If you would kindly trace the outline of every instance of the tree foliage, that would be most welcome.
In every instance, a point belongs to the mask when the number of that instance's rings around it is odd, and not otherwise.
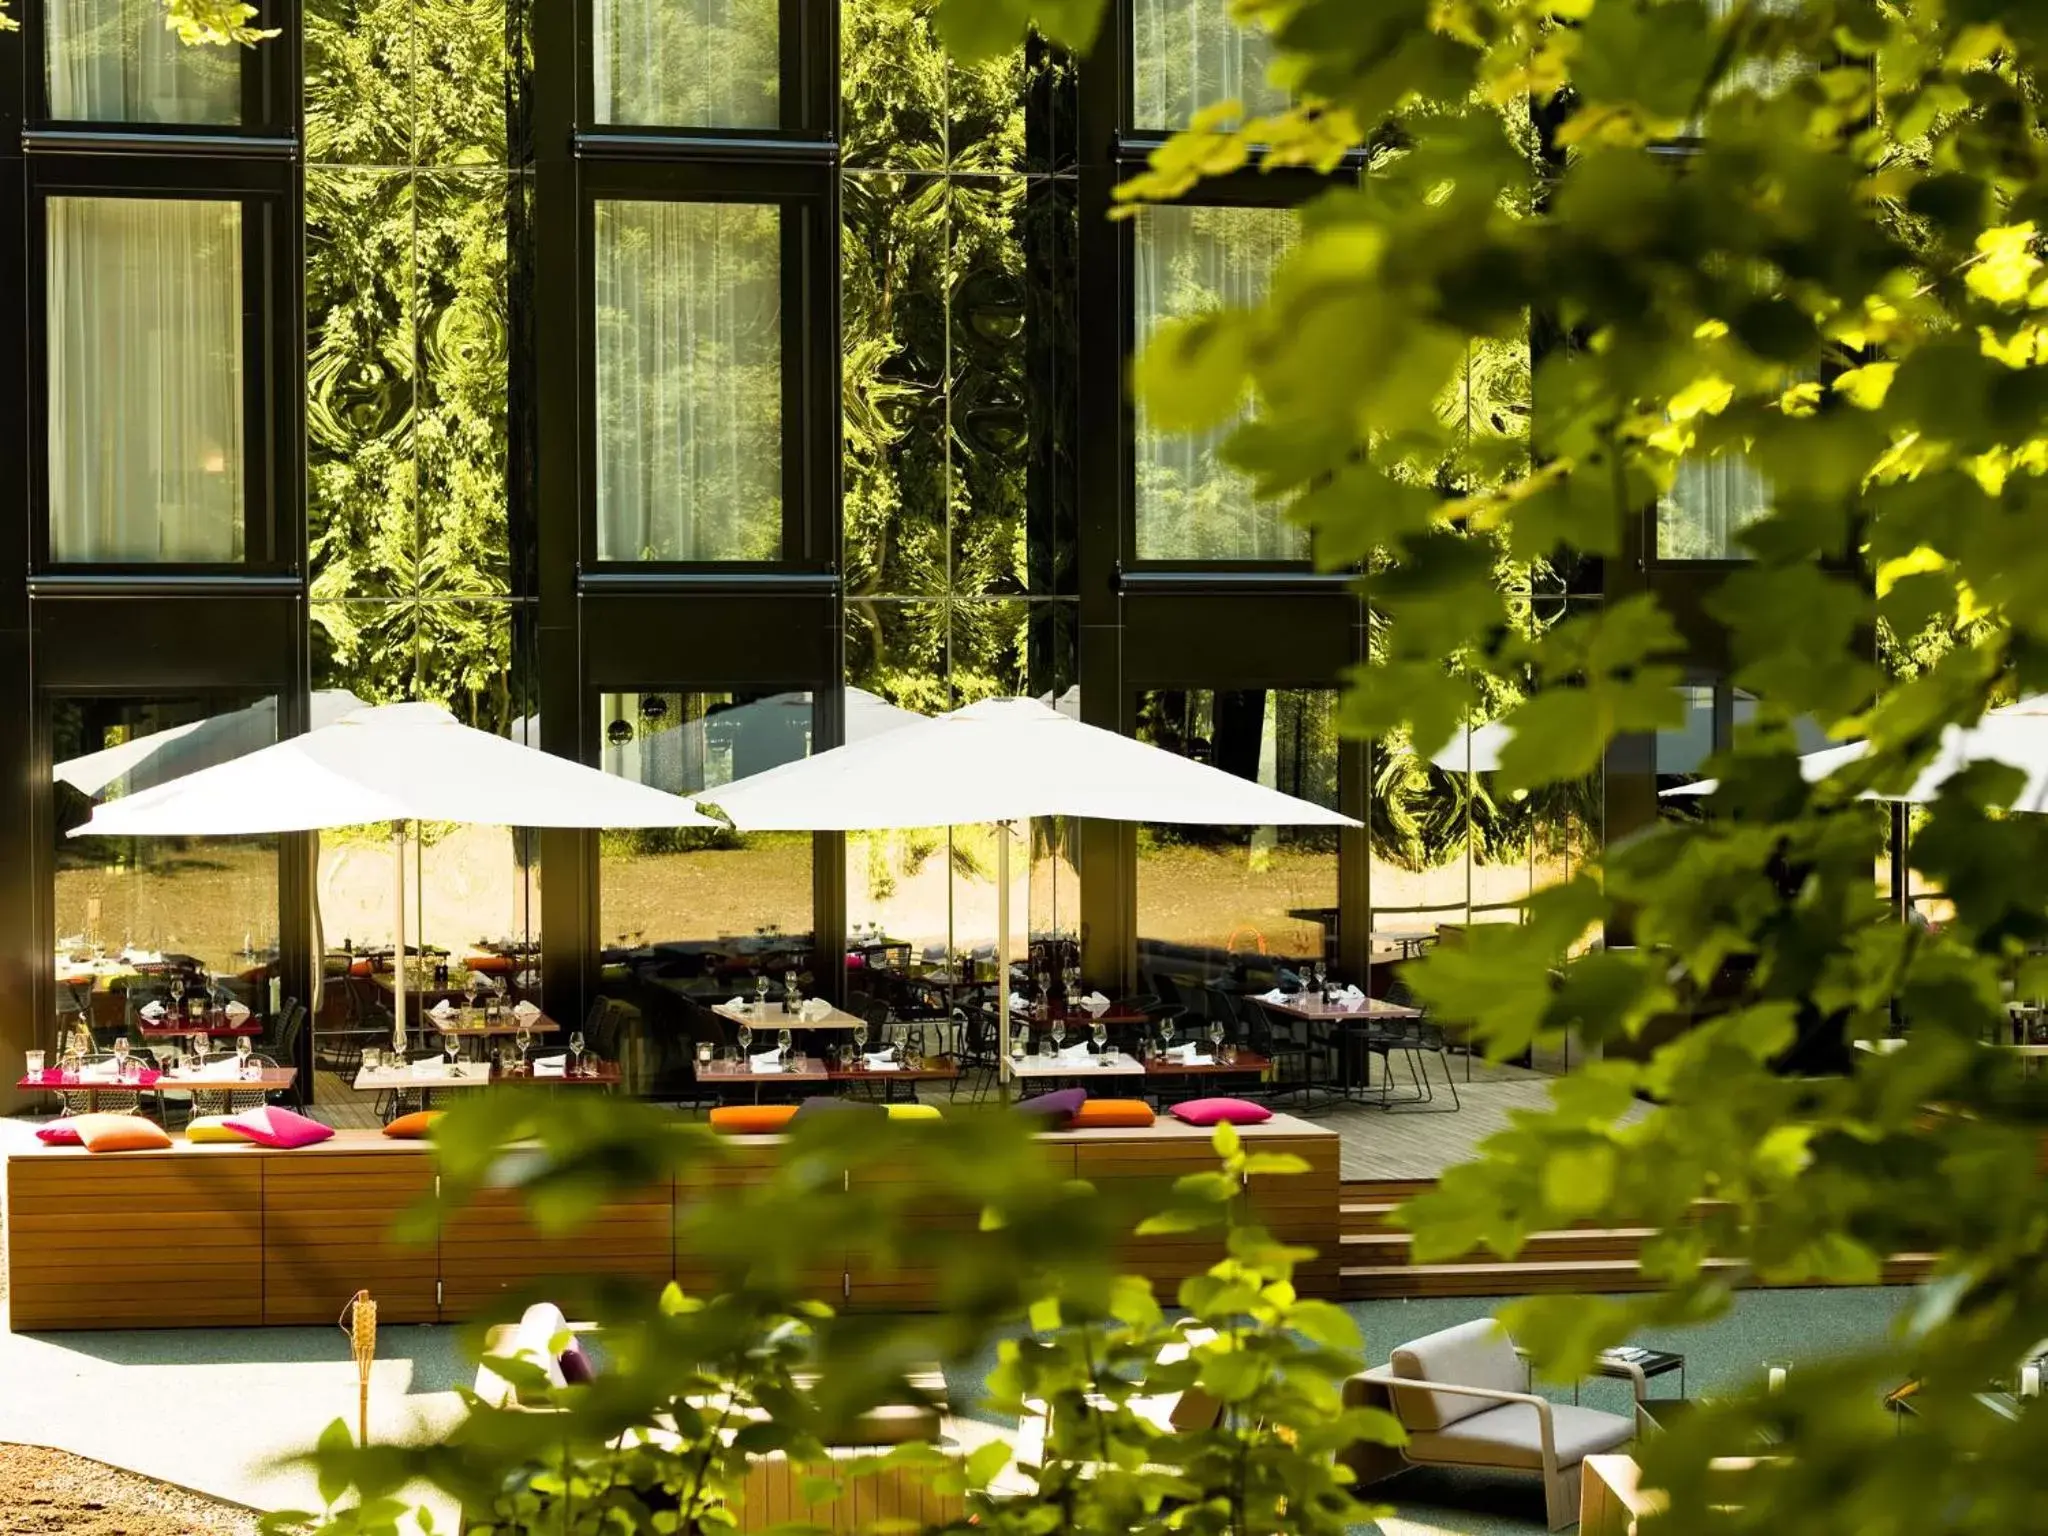
[[[258,8],[241,0],[162,0],[166,27],[177,34],[182,42],[192,45],[249,46],[278,35],[277,30],[257,27]],[[16,30],[19,24],[9,14],[4,0],[0,0],[0,30]]]
[[[1204,177],[1258,163],[1336,167],[1352,144],[1370,146],[1368,174],[1317,199],[1265,300],[1164,328],[1136,370],[1151,419],[1199,432],[1258,402],[1224,452],[1310,529],[1333,565],[1365,562],[1380,627],[1349,721],[1432,751],[1497,683],[1515,693],[1503,779],[1536,790],[1578,780],[1616,737],[1673,724],[1681,631],[1621,565],[1683,461],[1743,454],[1772,492],[1707,604],[1726,634],[1732,683],[1758,696],[1757,720],[1719,760],[1710,817],[1653,827],[1610,849],[1601,867],[1532,899],[1524,927],[1482,930],[1421,968],[1420,991],[1505,1053],[1566,1032],[1622,1049],[1713,984],[1718,1001],[1640,1063],[1616,1056],[1556,1085],[1552,1113],[1524,1118],[1412,1209],[1419,1258],[1484,1245],[1511,1254],[1528,1232],[1580,1220],[1655,1228],[1645,1265],[1663,1290],[1635,1300],[1521,1303],[1513,1320],[1549,1369],[1569,1372],[1641,1323],[1711,1314],[1738,1279],[1874,1282],[1888,1253],[1935,1253],[1939,1276],[1904,1333],[1768,1399],[1726,1403],[1651,1454],[1676,1503],[1659,1529],[1996,1530],[2027,1519],[2040,1426],[1970,1412],[1968,1394],[2011,1373],[2044,1329],[2043,1091],[2002,1052],[2004,986],[2034,996],[2048,920],[2040,820],[2008,812],[2018,779],[1997,767],[1957,776],[1924,814],[1913,861],[1955,907],[1939,933],[1900,923],[1875,892],[1879,829],[1855,798],[1908,785],[1949,726],[2043,687],[2043,363],[2048,146],[2038,114],[2048,17],[2038,5],[1858,0],[1235,0],[1238,17],[1272,29],[1276,71],[1299,105],[1238,126],[1230,103],[1163,148],[1127,197],[1198,195]],[[1516,337],[1534,315],[1556,339],[1534,360],[1534,448],[1454,432],[1433,408],[1472,352]],[[1493,540],[1517,561],[1570,551],[1610,557],[1609,601],[1540,629],[1517,625],[1485,552]],[[1761,1428],[1783,1443],[1730,1510],[1707,1511],[1705,1457],[1751,1450]],[[1802,718],[1872,750],[1822,784],[1802,781],[1792,725]],[[1926,1377],[1919,1432],[1895,1440],[1876,1397],[1905,1373]],[[1622,923],[1635,945],[1575,958],[1587,933]],[[1522,126],[1525,102],[1551,131],[1534,160]],[[1906,1025],[1901,1049],[1848,1052]],[[1839,1074],[1802,1078],[1787,1067],[1832,1058]]]

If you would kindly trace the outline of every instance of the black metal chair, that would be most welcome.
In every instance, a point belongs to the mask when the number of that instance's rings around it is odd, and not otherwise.
[[[1297,1021],[1290,1020],[1280,1027],[1255,997],[1243,994],[1224,994],[1242,1029],[1244,1046],[1273,1063],[1274,1076],[1258,1090],[1265,1096],[1276,1097],[1286,1093],[1300,1093],[1305,1103],[1314,1086],[1311,1051],[1305,1032],[1293,1027]],[[1291,1062],[1296,1069],[1291,1078],[1285,1068]]]
[[[1452,1087],[1455,1105],[1457,1101],[1456,1085],[1452,1077],[1448,1057],[1451,1047],[1442,1022],[1434,1018],[1413,992],[1397,969],[1387,987],[1384,1001],[1421,1010],[1423,1017],[1415,1022],[1419,1027],[1414,1034],[1415,1049],[1437,1056]],[[1472,1045],[1468,1037],[1459,1047],[1466,1060],[1466,1082],[1471,1082]]]
[[[973,1076],[976,1080],[969,1102],[980,1103],[994,1082],[999,1068],[999,1022],[990,1006],[984,1005],[973,1009],[954,1009],[953,1024],[960,1043],[955,1058],[960,1071],[952,1084],[948,1099],[957,1099],[961,1084]]]

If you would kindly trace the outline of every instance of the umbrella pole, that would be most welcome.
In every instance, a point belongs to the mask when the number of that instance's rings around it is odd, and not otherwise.
[[[1013,824],[1001,821],[997,824],[998,836],[997,863],[998,899],[998,973],[999,1049],[998,1080],[1001,1085],[1000,1098],[1008,1100],[1011,1056],[1010,957],[1010,846]]]
[[[406,838],[403,820],[393,820],[392,833],[395,872],[394,893],[395,915],[394,995],[394,1015],[393,1046],[401,1059],[406,1055],[407,1045],[405,924],[406,920],[405,871]]]

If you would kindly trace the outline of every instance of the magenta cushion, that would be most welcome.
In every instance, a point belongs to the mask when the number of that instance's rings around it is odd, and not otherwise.
[[[1267,1107],[1245,1100],[1229,1097],[1211,1097],[1175,1104],[1168,1110],[1171,1115],[1188,1124],[1207,1127],[1222,1123],[1237,1125],[1261,1123],[1272,1119],[1272,1111]]]
[[[66,1118],[56,1120],[38,1128],[35,1133],[41,1144],[57,1146],[73,1146],[82,1145],[82,1139],[73,1121]]]
[[[258,1144],[271,1148],[290,1149],[306,1146],[330,1139],[335,1133],[332,1128],[308,1117],[278,1106],[267,1105],[225,1119],[222,1123],[229,1129],[239,1132]]]
[[[1018,1101],[1014,1106],[1015,1113],[1046,1118],[1063,1127],[1087,1099],[1087,1089],[1077,1086]]]

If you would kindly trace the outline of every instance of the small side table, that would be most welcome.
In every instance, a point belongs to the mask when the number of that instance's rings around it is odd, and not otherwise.
[[[1672,1352],[1652,1351],[1632,1359],[1621,1359],[1605,1353],[1597,1357],[1591,1373],[1603,1377],[1632,1381],[1636,1400],[1641,1401],[1649,1397],[1648,1384],[1651,1379],[1674,1372],[1678,1374],[1678,1398],[1686,1397],[1686,1360],[1684,1355]],[[1578,1402],[1578,1383],[1574,1382],[1574,1403]]]

